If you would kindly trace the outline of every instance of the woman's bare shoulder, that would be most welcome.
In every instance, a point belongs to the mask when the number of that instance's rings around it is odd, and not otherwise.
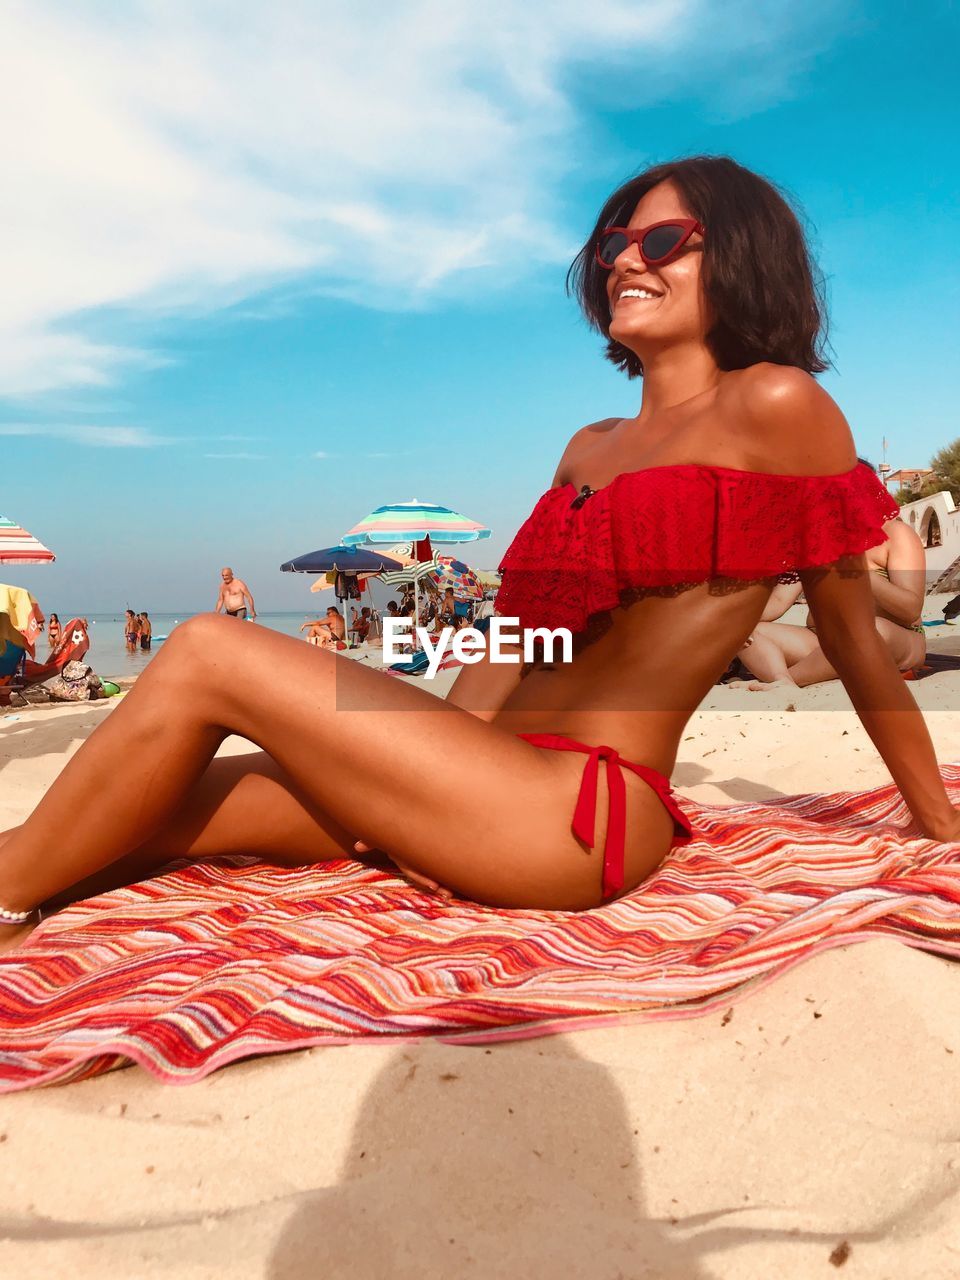
[[[916,531],[899,517],[894,518],[885,523],[883,527],[888,539],[887,545],[891,556],[895,556],[898,560],[906,558],[925,560],[923,543]]]
[[[830,475],[849,470],[856,465],[857,455],[849,425],[836,403],[812,375],[799,368],[762,362],[743,370],[727,380],[727,396],[736,401],[736,409],[747,438],[745,443],[762,464],[762,469],[790,474]]]
[[[619,425],[624,419],[612,417],[599,420],[586,425],[575,432],[568,442],[558,465],[553,482],[554,487],[566,483],[570,472],[576,469],[578,461],[597,436],[605,434]]]

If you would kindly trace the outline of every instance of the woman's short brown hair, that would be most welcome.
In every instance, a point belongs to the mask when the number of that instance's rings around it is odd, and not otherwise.
[[[631,377],[642,376],[643,366],[637,355],[609,337],[608,272],[597,263],[595,249],[599,232],[608,225],[627,225],[640,199],[655,186],[669,179],[679,190],[690,214],[706,227],[703,246],[703,284],[714,320],[706,340],[722,370],[744,368],[763,361],[798,367],[813,374],[825,370],[826,318],[822,277],[812,259],[800,220],[785,196],[772,183],[726,156],[704,156],[676,160],[649,168],[619,187],[604,204],[591,235],[571,265],[567,279],[568,291],[576,297],[590,325],[607,338],[607,358]]]

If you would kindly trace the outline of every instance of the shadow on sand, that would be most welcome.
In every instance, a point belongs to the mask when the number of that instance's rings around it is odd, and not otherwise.
[[[337,1186],[304,1197],[277,1240],[267,1273],[275,1280],[350,1277],[355,1280],[428,1280],[432,1277],[605,1277],[654,1275],[695,1280],[703,1275],[695,1243],[674,1239],[676,1225],[646,1217],[633,1129],[621,1093],[605,1068],[554,1042],[549,1055],[532,1043],[459,1054],[436,1044],[427,1054],[399,1052],[379,1074],[364,1101]]]

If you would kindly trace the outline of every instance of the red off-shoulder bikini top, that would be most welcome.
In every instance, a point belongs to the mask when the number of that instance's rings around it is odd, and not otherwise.
[[[800,570],[831,564],[846,555],[858,554],[886,540],[882,525],[898,514],[898,507],[871,468],[860,463],[845,474],[806,476],[759,473],[705,465],[677,464],[624,473],[597,491],[566,484],[544,493],[512,542],[500,566],[503,577],[496,608],[500,616],[519,617],[521,627],[567,627],[575,634],[584,630],[590,617],[614,609],[634,592],[667,590],[718,579],[753,581],[765,579],[795,580]]]

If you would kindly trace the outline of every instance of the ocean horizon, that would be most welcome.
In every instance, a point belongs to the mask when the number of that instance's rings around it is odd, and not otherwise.
[[[125,613],[93,613],[84,615],[88,620],[91,645],[85,660],[102,678],[113,679],[134,676],[140,673],[164,642],[159,638],[168,635],[178,624],[209,610],[198,610],[172,613],[150,613],[155,645],[150,651],[127,651],[124,635]],[[323,614],[326,607],[325,601],[319,608],[303,611],[258,613],[256,622],[237,625],[261,625],[284,634],[296,637],[300,635],[300,626],[306,620]],[[48,652],[45,634],[37,644],[37,658],[43,660]],[[60,620],[64,625],[77,615],[61,615]]]

